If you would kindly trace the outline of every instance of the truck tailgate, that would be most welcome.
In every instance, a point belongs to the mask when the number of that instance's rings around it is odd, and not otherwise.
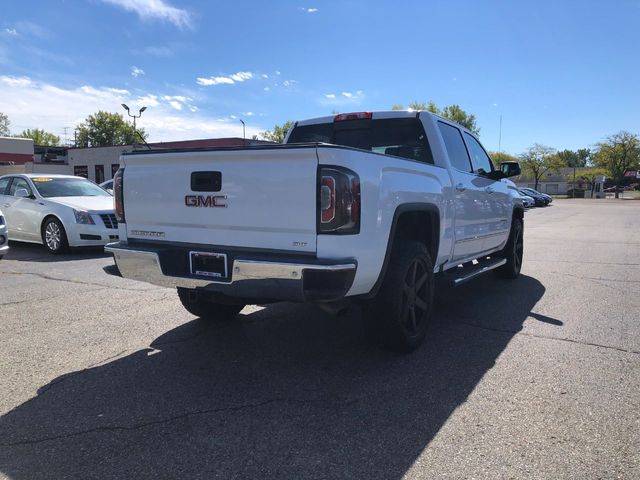
[[[316,188],[317,162],[316,147],[310,146],[294,148],[281,147],[276,148],[174,152],[159,152],[139,153],[122,156],[125,170],[123,184],[127,236],[131,239],[157,240],[196,244],[283,250],[302,252],[316,252]],[[219,172],[220,186],[215,186],[218,173],[195,173],[196,185],[192,185],[193,172]],[[212,185],[207,183],[207,178],[213,179]]]

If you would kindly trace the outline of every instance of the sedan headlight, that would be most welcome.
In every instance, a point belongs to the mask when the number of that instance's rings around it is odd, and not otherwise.
[[[91,216],[88,212],[84,211],[80,211],[73,209],[74,212],[76,223],[81,224],[83,224],[94,225],[95,223]]]

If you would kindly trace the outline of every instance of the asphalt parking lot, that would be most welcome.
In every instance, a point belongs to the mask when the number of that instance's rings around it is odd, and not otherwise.
[[[332,317],[309,305],[285,304],[246,307],[236,322],[209,325],[184,311],[174,291],[105,275],[101,268],[112,263],[111,258],[95,250],[51,258],[41,247],[16,243],[0,265],[0,477],[15,479],[54,478],[383,478],[586,478],[640,479],[640,201],[557,200],[551,207],[531,210],[525,214],[525,258],[522,277],[513,282],[486,277],[458,288],[439,287],[434,323],[423,347],[410,355],[389,354],[368,345],[363,336],[361,315],[357,309],[342,317]]]

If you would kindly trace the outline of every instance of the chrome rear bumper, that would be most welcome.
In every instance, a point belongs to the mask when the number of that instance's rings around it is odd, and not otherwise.
[[[164,273],[159,255],[157,251],[134,248],[116,243],[105,245],[105,251],[113,253],[118,268],[122,277],[165,287],[201,288],[211,292],[216,292],[225,296],[238,298],[261,299],[330,301],[342,298],[350,288],[356,271],[356,263],[340,262],[330,264],[322,263],[304,263],[281,261],[269,261],[238,258],[233,258],[230,281],[214,281],[210,279],[194,276],[184,276],[168,275]]]

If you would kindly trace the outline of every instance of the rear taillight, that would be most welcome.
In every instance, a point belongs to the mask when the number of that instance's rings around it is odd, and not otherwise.
[[[344,121],[349,120],[368,119],[372,119],[372,112],[354,112],[352,113],[347,113],[339,114],[334,117],[334,122]]]
[[[115,212],[117,220],[121,223],[125,223],[125,216],[123,198],[123,180],[124,168],[119,168],[114,176],[113,181],[113,190],[115,205]]]
[[[318,234],[358,234],[360,229],[360,207],[361,203],[360,192],[360,183],[358,175],[352,171],[341,167],[322,167],[319,172],[319,181]]]

